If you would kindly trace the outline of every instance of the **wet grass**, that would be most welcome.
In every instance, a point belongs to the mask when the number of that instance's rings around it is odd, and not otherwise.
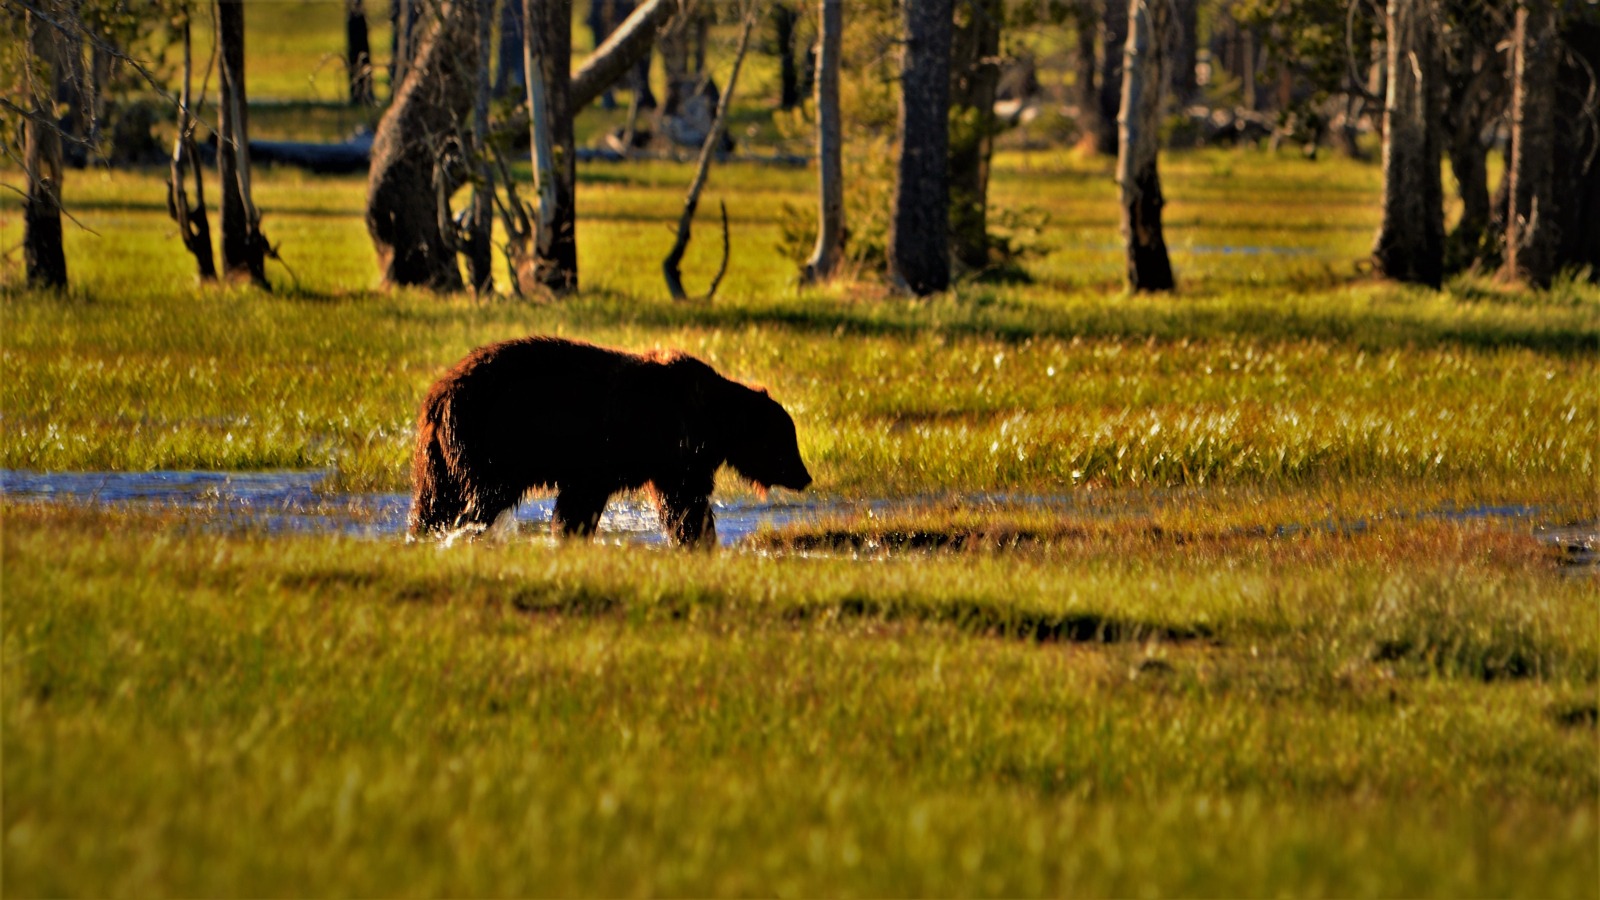
[[[1450,526],[1398,565],[1379,537],[1360,545],[1192,555],[1185,547],[1066,561],[1021,556],[895,556],[876,562],[726,553],[705,557],[618,547],[432,546],[197,532],[165,517],[12,503],[5,508],[4,731],[7,895],[688,893],[1249,894],[1587,895],[1597,869],[1593,703],[1599,661],[1591,584],[1559,575],[1535,549],[1474,525]]]
[[[786,202],[807,202],[808,173],[747,165],[714,170],[735,222],[730,275],[714,304],[663,301],[657,275],[688,169],[668,163],[580,169],[582,296],[555,305],[379,292],[361,217],[361,180],[262,172],[257,199],[294,275],[273,264],[276,293],[197,288],[164,214],[158,173],[72,174],[67,202],[98,235],[68,228],[74,292],[63,298],[0,290],[0,467],[45,470],[330,468],[333,490],[403,491],[417,401],[437,373],[477,344],[540,331],[642,349],[679,346],[771,391],[793,411],[818,492],[843,501],[920,498],[890,514],[843,514],[760,533],[747,550],[694,556],[631,547],[482,544],[449,548],[224,529],[180,513],[5,502],[3,513],[4,892],[9,895],[469,894],[1264,894],[1588,896],[1600,872],[1594,728],[1600,653],[1593,581],[1517,519],[1461,515],[1481,505],[1518,506],[1550,525],[1600,518],[1600,292],[1573,280],[1538,293],[1462,278],[1437,294],[1375,283],[1356,272],[1377,220],[1373,167],[1204,151],[1164,160],[1181,294],[1153,299],[1123,295],[1109,166],[1059,152],[1003,155],[994,178],[1001,207],[1037,206],[1050,220],[1022,283],[967,282],[931,301],[895,298],[866,275],[799,292],[778,244]],[[696,242],[689,279],[715,269],[713,241]],[[0,217],[17,221],[16,199],[0,191]]]
[[[796,414],[822,490],[849,495],[977,490],[1056,492],[1075,487],[1367,484],[1455,485],[1479,497],[1538,501],[1595,495],[1600,402],[1588,387],[1600,377],[1600,293],[1574,281],[1534,294],[1463,279],[1437,295],[1328,273],[1305,278],[1305,256],[1201,254],[1183,265],[1185,288],[1178,297],[1124,297],[1112,285],[1120,265],[1104,165],[1062,155],[1003,157],[996,192],[1048,206],[1063,225],[1048,232],[1055,251],[1028,264],[1036,283],[998,286],[972,282],[929,302],[893,299],[868,280],[798,293],[776,246],[775,204],[802,196],[805,174],[749,166],[718,169],[722,189],[737,192],[734,266],[716,304],[670,304],[656,287],[663,223],[673,216],[684,168],[663,163],[585,169],[581,255],[588,292],[559,306],[370,293],[375,268],[360,217],[360,180],[276,173],[260,179],[260,203],[295,277],[275,266],[278,294],[196,289],[160,207],[155,176],[88,173],[70,187],[79,217],[100,234],[68,229],[76,292],[69,301],[12,292],[4,298],[3,406],[8,427],[0,458],[7,468],[84,469],[334,467],[344,488],[398,490],[404,483],[414,405],[436,373],[476,344],[548,331],[637,348],[671,345],[702,355],[731,375],[767,384]],[[1256,214],[1217,190],[1217,166],[1244,196],[1270,191],[1279,227],[1255,238],[1270,247],[1310,234],[1329,257],[1352,267],[1364,239],[1322,208],[1315,191],[1371,196],[1371,170],[1360,166],[1205,153],[1173,159],[1172,196],[1197,193],[1193,244],[1226,247],[1233,221]],[[1273,186],[1288,176],[1315,187],[1309,202]]]

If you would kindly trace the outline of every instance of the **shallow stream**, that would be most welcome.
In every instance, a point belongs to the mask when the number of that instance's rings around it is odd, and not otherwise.
[[[177,511],[207,527],[261,531],[271,534],[336,534],[374,539],[404,536],[410,496],[399,493],[330,493],[322,487],[333,473],[325,470],[240,472],[184,471],[42,473],[19,470],[0,470],[0,491],[9,499],[30,502],[67,502]],[[764,527],[779,528],[843,514],[880,514],[923,507],[936,498],[918,497],[850,501],[789,493],[763,501],[746,500],[714,501],[719,543],[726,546],[740,543]],[[1414,517],[1453,520],[1494,520],[1529,529],[1538,539],[1560,549],[1562,562],[1569,571],[1600,576],[1600,522],[1551,523],[1547,512],[1536,507],[1487,504],[1429,510]],[[600,523],[600,539],[654,545],[665,543],[652,505],[636,497],[624,495],[611,500]],[[1073,495],[969,494],[940,501],[1057,510],[1079,516],[1105,515],[1104,507],[1091,507]],[[512,523],[518,534],[542,534],[552,514],[553,496],[526,499],[517,509]],[[1291,535],[1308,529],[1365,530],[1365,522],[1284,523],[1272,530],[1277,536]]]

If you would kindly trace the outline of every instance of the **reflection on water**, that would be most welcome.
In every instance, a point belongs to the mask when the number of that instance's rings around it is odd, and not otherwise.
[[[42,473],[0,469],[0,488],[8,498],[41,502],[58,501],[151,507],[190,512],[214,527],[263,530],[269,533],[336,534],[372,538],[404,536],[410,495],[397,493],[328,493],[322,489],[332,471],[217,472],[213,471],[94,472]],[[719,542],[725,545],[742,540],[764,524],[778,527],[822,510],[825,505],[814,502],[740,502],[715,502]],[[653,544],[665,543],[652,505],[631,496],[613,498],[600,522],[601,537]],[[553,497],[531,497],[518,507],[511,525],[519,532],[544,533],[552,514]]]
[[[206,527],[298,534],[337,534],[376,539],[404,536],[410,496],[398,493],[330,493],[323,489],[331,470],[246,472],[189,471],[41,473],[0,469],[0,489],[8,499],[39,502],[58,501],[161,508],[191,514]],[[932,498],[922,497],[853,501],[785,493],[785,500],[714,502],[720,544],[736,544],[763,527],[777,528],[840,514],[880,515],[925,506]],[[1535,536],[1560,550],[1563,563],[1600,576],[1600,522],[1548,525],[1548,512],[1532,506],[1483,504],[1435,509],[1415,516],[1453,520],[1493,519],[1526,524]],[[600,539],[657,545],[665,543],[651,504],[626,494],[612,500],[600,522]],[[1104,505],[1091,507],[1077,496],[988,493],[938,499],[970,506],[984,505],[1051,509],[1079,516],[1105,514]],[[546,534],[554,498],[533,497],[519,505],[511,525],[519,535]],[[1279,525],[1273,533],[1284,537],[1307,530],[1362,531],[1367,525],[1362,520]],[[1124,504],[1116,508],[1123,513],[1137,511]]]

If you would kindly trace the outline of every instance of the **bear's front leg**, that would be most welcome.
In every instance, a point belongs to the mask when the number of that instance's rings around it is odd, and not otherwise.
[[[688,547],[714,547],[716,543],[715,525],[709,495],[703,494],[657,492],[657,505],[660,522],[670,541],[678,545]]]
[[[571,488],[561,488],[557,496],[552,515],[552,531],[562,536],[588,538],[595,533],[602,513],[609,498],[609,492]]]

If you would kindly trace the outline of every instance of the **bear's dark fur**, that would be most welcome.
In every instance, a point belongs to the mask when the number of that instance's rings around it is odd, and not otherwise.
[[[765,392],[725,378],[699,359],[678,353],[635,354],[557,338],[533,337],[485,346],[472,352],[433,385],[421,407],[413,469],[413,501],[408,527],[413,537],[487,527],[533,488],[557,489],[552,529],[566,535],[591,536],[609,497],[619,491],[649,486],[655,497],[663,528],[672,541],[686,546],[715,540],[714,522],[709,500],[716,471],[724,462],[763,491],[771,485],[803,490],[812,480],[799,454],[794,424],[788,413]]]

